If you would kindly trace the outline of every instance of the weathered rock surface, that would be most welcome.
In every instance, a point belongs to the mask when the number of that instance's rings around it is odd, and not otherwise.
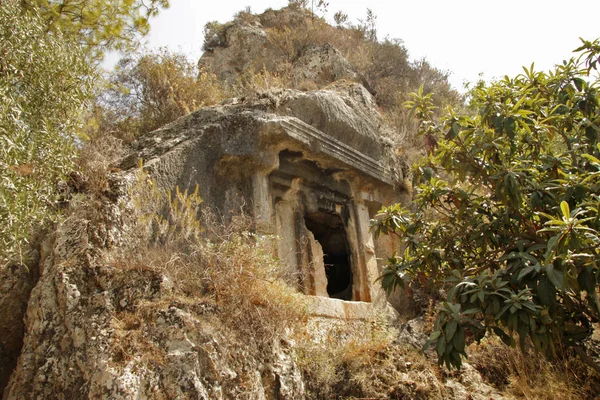
[[[75,399],[92,398],[129,399],[191,398],[196,399],[302,399],[309,396],[306,379],[298,364],[293,342],[278,337],[262,349],[219,323],[218,308],[203,296],[184,302],[171,295],[172,284],[159,268],[145,268],[111,256],[120,250],[127,255],[126,239],[134,233],[128,186],[133,170],[111,178],[103,195],[74,196],[68,216],[46,240],[39,267],[39,278],[28,299],[23,347],[16,368],[3,394],[4,399],[38,398]],[[385,128],[369,93],[358,84],[340,84],[333,90],[306,93],[290,90],[264,94],[253,99],[202,109],[140,139],[122,167],[133,168],[141,158],[163,188],[199,186],[204,201],[224,213],[241,208],[254,217],[257,231],[288,227],[280,235],[295,244],[294,234],[302,227],[306,230],[305,214],[337,217],[347,233],[353,280],[349,301],[321,297],[315,301],[319,328],[328,342],[341,340],[326,326],[341,326],[347,317],[360,327],[362,318],[386,304],[375,287],[371,286],[378,274],[374,242],[368,230],[368,217],[385,201],[399,201],[405,195],[397,186],[404,176],[403,165],[395,159],[388,143],[380,135]],[[17,330],[25,297],[5,298],[5,292],[27,293],[26,278],[21,289],[9,282],[1,287],[3,305],[17,309],[9,321]],[[394,398],[403,398],[412,376],[407,365],[394,365],[391,376],[405,376],[401,386],[381,390]],[[452,380],[447,390],[456,398],[480,389]],[[313,236],[310,246],[318,256],[320,245]],[[439,386],[434,373],[429,371],[426,379]],[[326,288],[323,281],[312,283],[322,293]],[[348,393],[353,394],[352,377],[347,377]],[[278,244],[279,252],[287,242]]]
[[[142,159],[162,188],[171,189],[177,186],[183,189],[197,187],[205,205],[226,216],[242,211],[253,217],[258,232],[277,236],[277,255],[302,278],[302,289],[305,294],[330,296],[347,300],[372,302],[382,306],[386,305],[384,292],[373,283],[379,275],[375,242],[369,230],[369,221],[383,204],[408,201],[409,196],[402,185],[406,171],[405,163],[394,156],[390,142],[386,140],[386,126],[376,109],[372,95],[357,83],[336,83],[331,89],[308,92],[285,90],[265,92],[254,98],[200,110],[140,139],[135,145],[135,152],[121,165],[125,169],[134,167]],[[329,262],[327,273],[324,254],[335,254],[339,262]],[[314,254],[320,254],[321,262],[314,266]]]
[[[114,199],[127,197],[125,179],[111,179],[111,194],[91,204],[72,202],[76,212],[68,217],[47,240],[48,254],[40,265],[40,279],[31,293],[25,318],[26,332],[23,348],[16,369],[4,391],[4,399],[40,398],[57,399],[108,398],[112,399],[165,398],[224,399],[243,397],[261,399],[279,398],[286,399],[303,398],[303,387],[300,372],[293,362],[290,347],[276,342],[265,359],[257,360],[247,351],[251,344],[227,335],[213,317],[214,307],[200,298],[194,304],[183,304],[170,300],[170,285],[160,271],[116,265],[106,258],[109,250],[119,247],[128,231],[128,209]],[[144,303],[158,304],[144,314]]]
[[[332,164],[331,158],[337,158],[346,165],[346,170],[365,174],[371,178],[388,180],[392,186],[400,183],[407,172],[407,166],[393,155],[391,142],[385,140],[387,127],[377,110],[373,97],[359,84],[341,83],[328,90],[305,92],[294,90],[277,90],[260,94],[254,98],[242,100],[234,99],[219,106],[203,108],[139,139],[134,145],[134,152],[122,163],[122,168],[127,169],[136,166],[139,159],[143,160],[145,165],[153,169],[160,184],[169,188],[176,186],[185,187],[198,183],[201,195],[206,202],[223,205],[223,209],[240,209],[231,196],[224,192],[223,176],[230,178],[238,177],[241,182],[238,192],[250,199],[246,181],[255,170],[276,168],[278,164],[277,155],[284,149],[310,153],[313,160],[322,164],[325,168]],[[311,127],[322,132],[304,136],[299,132]],[[361,164],[361,158],[374,161],[376,170]]]
[[[259,73],[265,69],[272,73],[290,75],[292,87],[302,87],[306,85],[313,87],[322,87],[339,80],[347,80],[362,84],[373,94],[375,93],[366,80],[334,46],[328,43],[321,45],[309,45],[299,51],[298,55],[290,58],[289,49],[282,49],[281,46],[293,46],[293,43],[280,44],[274,43],[272,36],[276,36],[283,27],[303,30],[302,24],[306,24],[312,17],[302,8],[287,7],[281,10],[269,10],[250,21],[235,21],[225,25],[222,31],[205,45],[206,51],[200,59],[198,65],[200,69],[215,73],[220,79],[231,84],[246,73]]]
[[[376,94],[370,86],[364,76],[357,72],[347,59],[331,44],[328,43],[323,46],[313,45],[305,49],[300,56],[292,64],[291,76],[294,83],[301,86],[303,82],[311,82],[319,87],[341,80],[344,80],[361,83],[372,95]]]
[[[31,272],[28,268],[22,265],[13,265],[4,269],[0,269],[0,397],[2,394],[2,390],[6,385],[10,376],[16,364],[21,350],[24,333],[24,325],[23,318],[27,308],[27,304],[34,282]]]
[[[480,373],[472,366],[464,361],[461,372],[452,374],[445,380],[444,386],[448,393],[448,398],[470,400],[500,400],[504,397],[497,390],[485,382]],[[401,326],[399,335],[396,340],[399,344],[409,345],[417,349],[422,349],[429,337],[425,327],[426,323],[424,317],[419,317],[408,321]],[[430,358],[438,357],[433,349],[428,350]]]
[[[217,47],[206,51],[198,64],[200,69],[204,70],[208,70],[216,74],[220,80],[227,82],[232,83],[238,78],[241,72],[255,68],[255,60],[262,59],[266,51],[267,34],[260,24],[253,25],[241,24],[234,24],[225,31],[223,37],[216,40]]]

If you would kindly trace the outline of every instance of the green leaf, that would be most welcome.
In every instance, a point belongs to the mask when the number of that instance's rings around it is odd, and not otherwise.
[[[581,288],[589,293],[595,293],[596,285],[596,280],[593,273],[593,267],[590,266],[583,269],[579,274],[577,278],[578,283]]]
[[[588,154],[582,154],[581,157],[587,159],[587,160],[600,165],[600,160],[592,155]]]
[[[449,131],[447,135],[447,139],[450,140],[454,139],[459,133],[460,131],[460,127],[458,123],[456,122],[452,122],[450,131]]]
[[[507,133],[510,138],[514,137],[515,133],[516,126],[516,122],[514,118],[510,117],[504,119],[503,123],[505,132]]]
[[[563,290],[564,286],[564,274],[562,271],[556,270],[552,264],[550,264],[546,269],[546,270],[548,277],[554,286],[559,290]]]
[[[445,332],[446,340],[449,341],[450,341],[455,333],[458,326],[456,321],[452,320],[454,321],[450,321],[446,326]]]
[[[545,254],[545,262],[550,264],[551,260],[552,262],[551,257],[558,244],[560,237],[561,239],[561,234],[557,234],[549,239],[548,242],[547,246],[547,250]]]
[[[560,203],[560,207],[563,214],[563,216],[565,219],[569,219],[570,217],[570,211],[568,203],[565,201],[563,201]]]
[[[535,270],[534,265],[529,265],[521,270],[519,274],[517,279],[520,281],[527,275]]]
[[[575,85],[578,91],[582,91],[582,90],[586,85],[586,81],[581,78],[575,77],[574,79],[573,77],[573,82]]]
[[[440,336],[437,340],[436,351],[439,357],[440,355],[440,357],[445,353],[446,347],[446,340],[444,336]]]
[[[546,306],[552,306],[556,301],[556,289],[555,287],[547,276],[542,276],[538,284],[537,289],[537,293],[541,303]]]
[[[459,352],[464,352],[465,346],[465,330],[461,327],[459,327],[452,339],[454,348]]]
[[[512,338],[507,334],[501,328],[497,327],[491,327],[492,330],[505,344],[510,346],[512,343]]]

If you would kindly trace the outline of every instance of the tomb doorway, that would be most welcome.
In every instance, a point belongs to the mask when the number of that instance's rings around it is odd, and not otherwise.
[[[324,255],[323,260],[327,281],[327,292],[330,298],[335,298],[343,300],[352,300],[353,291],[352,288],[353,278],[350,253],[350,249],[344,225],[340,215],[333,213],[320,211],[310,213],[305,216],[305,222],[306,228],[312,232],[315,239],[321,245]]]

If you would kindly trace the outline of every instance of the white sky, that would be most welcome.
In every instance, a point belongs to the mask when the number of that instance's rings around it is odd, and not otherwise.
[[[366,1],[340,0],[329,0],[327,20],[332,21],[332,14],[340,9],[348,14],[352,23],[366,16],[366,8],[371,8],[377,17],[378,37],[402,38],[412,59],[426,58],[433,66],[452,72],[451,83],[460,90],[464,81],[476,81],[482,72],[485,79],[520,74],[522,66],[535,62],[536,68],[546,70],[572,55],[572,50],[579,46],[579,36],[589,40],[600,37],[600,0],[505,0],[501,1],[471,0],[370,0]],[[270,7],[276,9],[287,6],[288,0],[230,0],[214,1],[192,0],[171,0],[171,8],[162,11],[157,18],[151,21],[151,31],[146,40],[149,48],[164,46],[187,54],[195,59],[200,57],[205,23],[214,20],[221,22],[230,21],[235,13],[250,6],[253,13],[259,13]],[[108,65],[114,63],[115,56],[106,61]]]

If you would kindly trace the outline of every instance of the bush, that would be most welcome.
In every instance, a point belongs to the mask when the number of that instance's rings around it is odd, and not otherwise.
[[[534,350],[529,342],[524,352],[504,345],[498,338],[490,338],[482,341],[480,345],[472,345],[470,363],[481,373],[483,378],[499,389],[507,397],[551,400],[556,398],[577,400],[594,398],[600,389],[600,383],[597,376],[575,357],[566,353],[561,353],[560,358],[552,362]]]
[[[120,60],[114,71],[109,77],[107,88],[101,92],[97,102],[97,134],[110,134],[126,142],[130,142],[140,135],[156,129],[203,106],[212,105],[221,101],[225,95],[223,87],[214,74],[197,70],[196,66],[182,54],[170,53],[165,48],[155,52],[147,52],[128,56]]]
[[[81,126],[84,107],[90,96],[90,89],[94,79],[93,70],[86,62],[82,52],[76,43],[69,42],[58,33],[47,32],[44,22],[34,10],[24,11],[16,0],[7,0],[0,4],[0,221],[0,266],[11,261],[23,262],[28,256],[28,242],[34,228],[57,218],[61,184],[65,186],[66,175],[73,170],[76,153],[76,138]]]
[[[401,256],[391,258],[381,282],[389,290],[404,284],[405,278],[425,274],[430,281],[447,279],[452,285],[447,301],[441,304],[431,341],[436,347],[440,364],[459,367],[465,351],[465,339],[471,335],[478,340],[490,332],[514,347],[517,339],[522,348],[529,339],[538,351],[553,357],[562,345],[577,348],[588,339],[600,317],[598,286],[600,279],[600,227],[598,214],[600,199],[600,107],[597,75],[589,73],[595,69],[600,47],[597,42],[584,42],[580,59],[566,61],[549,74],[525,68],[524,74],[486,85],[482,83],[472,91],[469,112],[462,114],[449,109],[441,124],[433,118],[432,96],[420,90],[409,105],[421,121],[419,133],[432,140],[431,155],[415,168],[418,186],[413,211],[397,205],[383,209],[374,225],[379,233],[397,233],[405,246]]]
[[[241,337],[251,338],[256,345],[271,346],[273,340],[303,326],[307,313],[303,297],[294,286],[297,279],[273,257],[272,246],[274,238],[261,236],[250,232],[253,221],[242,215],[227,223],[221,221],[212,213],[205,209],[201,214],[199,207],[201,200],[196,192],[180,191],[177,187],[173,193],[161,191],[147,173],[140,169],[132,187],[128,214],[134,224],[129,230],[130,235],[129,246],[114,251],[115,264],[122,267],[133,266],[154,269],[165,274],[174,285],[173,294],[176,298],[194,300],[200,297],[212,299],[218,309],[220,320]]]

